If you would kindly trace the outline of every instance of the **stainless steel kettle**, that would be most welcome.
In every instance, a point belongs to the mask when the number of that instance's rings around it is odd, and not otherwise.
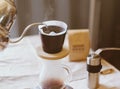
[[[15,0],[0,0],[0,51],[1,51],[6,48],[8,43],[10,42],[11,43],[16,43],[20,41],[24,36],[25,34],[29,29],[30,28],[33,26],[43,25],[47,26],[44,24],[39,22],[35,23],[33,23],[27,26],[23,31],[23,32],[19,38],[15,40],[11,40],[9,37],[9,35],[10,29],[15,20],[16,12],[17,11],[16,8],[14,1]]]
[[[9,31],[10,29],[12,24],[13,24],[16,13],[16,8],[14,2],[14,0],[0,0],[0,51],[4,49],[7,45],[9,41]]]

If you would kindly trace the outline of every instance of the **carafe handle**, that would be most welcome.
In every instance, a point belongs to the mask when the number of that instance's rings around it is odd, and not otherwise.
[[[63,69],[65,69],[66,70],[68,74],[68,78],[69,80],[67,81],[71,82],[72,80],[72,72],[69,66],[65,65],[63,65]]]

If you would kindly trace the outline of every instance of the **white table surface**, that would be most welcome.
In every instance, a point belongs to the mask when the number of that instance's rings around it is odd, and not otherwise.
[[[41,45],[40,39],[38,35],[34,36],[28,36],[24,38],[21,42],[14,44],[9,44],[7,48],[3,51],[5,52],[0,53],[0,89],[31,89],[35,87],[38,83],[39,78],[38,78],[40,73],[41,67],[42,66],[39,60],[40,59],[42,59],[37,55],[36,50],[36,48]],[[69,59],[69,55],[62,59],[66,62],[63,62],[68,65],[71,68],[72,72],[72,76],[73,80],[77,80],[70,83],[71,86],[75,89],[88,89],[87,84],[87,76],[86,65],[86,61],[74,62],[70,62]],[[100,85],[98,89],[120,89],[120,81],[119,83],[120,77],[120,72],[114,67],[108,63],[104,60],[102,60],[103,70],[107,68],[110,68],[114,70],[114,72],[109,74],[104,75],[100,74]],[[66,41],[65,41],[66,43],[68,42]]]

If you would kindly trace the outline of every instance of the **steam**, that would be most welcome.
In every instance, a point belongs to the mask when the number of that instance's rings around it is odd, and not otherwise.
[[[54,19],[55,17],[55,0],[44,0],[45,10],[44,22],[45,20]]]

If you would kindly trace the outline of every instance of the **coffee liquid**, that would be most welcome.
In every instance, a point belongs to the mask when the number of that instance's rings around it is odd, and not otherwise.
[[[50,25],[52,26],[43,27],[43,32],[47,34],[50,34],[52,32],[53,33],[54,31],[54,35],[56,32],[56,34],[61,32],[65,30],[61,27],[57,26],[54,26]]]
[[[44,80],[41,85],[42,87],[42,89],[66,89],[62,87],[65,85],[64,84],[63,81],[56,79],[46,79],[48,80]]]

